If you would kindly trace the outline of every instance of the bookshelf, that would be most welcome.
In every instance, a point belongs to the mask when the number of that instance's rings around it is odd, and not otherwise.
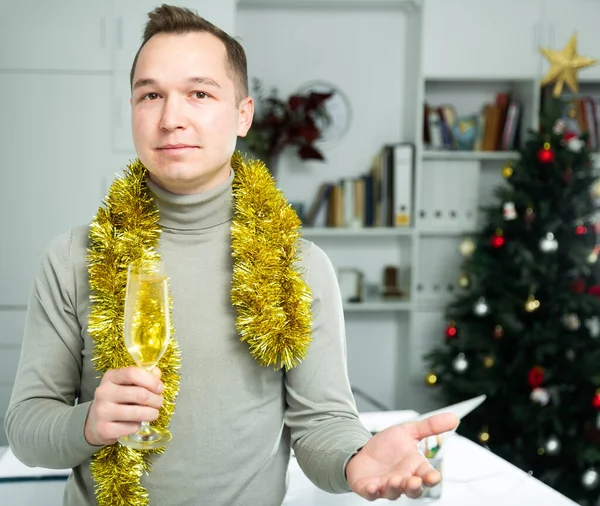
[[[361,10],[385,12],[385,17],[393,17],[403,38],[393,40],[399,59],[386,53],[386,70],[401,64],[401,80],[396,74],[380,73],[381,84],[371,68],[367,85],[360,83],[361,93],[355,93],[342,77],[342,68],[330,73],[354,102],[356,117],[363,118],[352,146],[344,145],[345,157],[333,149],[326,154],[331,162],[324,171],[315,166],[315,180],[294,175],[286,189],[309,208],[317,183],[362,175],[370,169],[363,142],[373,156],[373,136],[382,145],[403,141],[414,145],[414,168],[412,186],[412,221],[407,227],[304,227],[301,235],[326,250],[336,270],[359,268],[370,285],[370,294],[360,303],[344,302],[351,380],[372,395],[378,381],[387,385],[374,396],[389,405],[384,395],[393,388],[394,408],[422,411],[437,407],[430,398],[431,391],[425,385],[423,355],[444,340],[444,310],[460,289],[461,242],[480,228],[479,207],[492,199],[494,189],[503,182],[502,167],[519,159],[518,146],[496,146],[491,150],[456,150],[433,145],[424,139],[425,103],[435,108],[451,104],[457,117],[478,116],[484,104],[494,102],[499,94],[508,94],[520,104],[519,128],[514,137],[521,142],[538,125],[541,97],[540,81],[548,69],[539,47],[562,48],[574,31],[578,30],[580,54],[600,58],[595,14],[600,14],[600,2],[574,0],[574,7],[565,12],[564,3],[557,0],[507,0],[485,3],[480,0],[360,1],[356,2],[287,0],[276,5],[272,0],[245,0],[255,5],[262,4],[278,11],[277,21],[284,22],[283,10],[311,10],[318,17],[333,9],[350,27]],[[385,300],[376,294],[384,266],[398,266],[400,287],[408,295],[400,300]],[[580,73],[581,93],[600,99],[600,65],[594,70]],[[381,87],[391,82],[394,86],[384,90],[394,106],[382,111],[377,95]],[[385,130],[377,128],[394,113],[399,117],[398,133],[386,134],[396,123],[386,122]],[[355,46],[352,53],[363,60],[375,53],[373,45],[363,53]],[[327,76],[336,63],[323,59],[319,73]],[[363,108],[376,108],[380,117],[368,116]],[[339,47],[351,46],[349,33]],[[497,26],[511,27],[511,36]],[[390,30],[382,15],[378,23]],[[381,366],[372,375],[371,364]],[[402,94],[401,102],[390,90]],[[301,186],[312,192],[295,191]],[[600,169],[600,156],[595,160]]]

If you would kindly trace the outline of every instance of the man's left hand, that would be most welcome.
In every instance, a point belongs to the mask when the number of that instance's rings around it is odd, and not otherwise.
[[[441,476],[418,450],[418,442],[427,437],[441,434],[457,427],[459,420],[455,415],[447,413],[432,416],[426,419],[390,427],[372,437],[369,441],[349,462],[346,469],[347,482],[352,490],[365,499],[374,500],[381,498],[395,500],[403,494],[415,499],[421,495],[423,486],[433,486],[440,482]]]

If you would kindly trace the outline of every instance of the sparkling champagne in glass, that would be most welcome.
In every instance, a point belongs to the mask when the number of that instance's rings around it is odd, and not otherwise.
[[[125,306],[124,323],[124,339],[126,347],[134,362],[137,366],[148,371],[157,365],[168,345],[170,333],[170,321],[168,283],[168,276],[163,262],[159,260],[142,260],[130,264],[128,271]],[[150,426],[149,422],[142,422],[140,429],[134,433],[118,439],[122,445],[138,449],[151,449],[163,447],[172,439],[169,431]]]

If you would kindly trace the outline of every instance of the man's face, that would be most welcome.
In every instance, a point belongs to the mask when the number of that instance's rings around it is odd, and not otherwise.
[[[229,177],[231,156],[235,149],[237,136],[245,136],[251,124],[253,113],[253,101],[249,96],[238,103],[233,75],[227,66],[226,51],[222,42],[210,33],[197,32],[185,34],[157,34],[149,40],[140,52],[135,70],[131,100],[133,141],[138,156],[150,173],[150,177],[158,184],[169,191],[182,194],[196,193],[218,185]]]

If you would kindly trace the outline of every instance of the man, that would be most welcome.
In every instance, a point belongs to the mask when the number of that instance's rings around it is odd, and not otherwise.
[[[367,499],[420,496],[422,486],[439,482],[439,475],[417,451],[417,441],[455,428],[458,419],[444,414],[422,422],[393,427],[372,437],[359,422],[346,371],[343,313],[334,270],[325,252],[306,240],[298,241],[298,270],[284,271],[288,285],[279,281],[279,274],[252,278],[244,293],[238,261],[242,247],[236,239],[240,227],[251,225],[245,239],[268,238],[268,226],[285,232],[285,220],[268,215],[267,204],[244,208],[252,191],[258,202],[269,202],[274,189],[243,178],[248,165],[233,157],[237,137],[246,135],[253,118],[253,100],[248,96],[246,60],[242,47],[224,32],[188,10],[164,5],[152,12],[131,71],[133,140],[145,177],[128,176],[123,184],[114,183],[108,198],[109,212],[100,212],[93,223],[57,238],[48,246],[31,295],[19,368],[5,426],[14,455],[30,466],[74,469],[65,491],[65,505],[120,504],[150,504],[177,506],[202,504],[280,506],[285,494],[285,478],[291,445],[302,469],[316,485],[332,493],[354,492]],[[123,259],[155,251],[164,259],[170,276],[175,334],[182,365],[176,369],[174,356],[154,373],[118,364],[122,327]],[[163,452],[149,456],[120,446],[116,439],[137,431],[142,420],[166,424],[174,436]],[[258,299],[254,317],[263,318],[270,309],[263,303],[277,300],[273,318],[285,315],[278,341],[264,341],[274,330],[251,331],[232,307],[232,300]],[[306,298],[303,286],[310,288],[309,346],[303,348],[301,307]],[[277,242],[251,259],[249,268],[265,268],[267,254],[284,248]],[[263,367],[262,359],[275,356],[297,357],[276,367]],[[146,226],[156,214],[160,233],[156,243],[151,243],[152,227]],[[146,196],[158,213],[143,211]],[[286,294],[282,299],[269,294],[272,286]]]

